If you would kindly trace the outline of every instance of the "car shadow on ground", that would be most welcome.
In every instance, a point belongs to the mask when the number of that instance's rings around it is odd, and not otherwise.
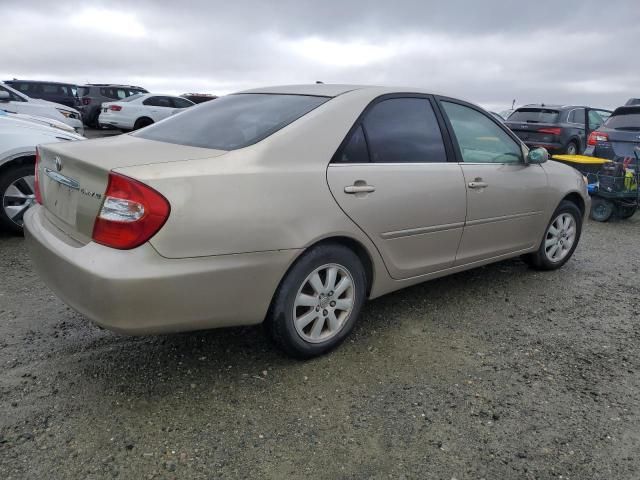
[[[95,379],[94,386],[99,390],[110,390],[114,388],[114,382],[127,391],[141,395],[172,395],[177,385],[194,383],[208,388],[225,387],[238,383],[261,381],[271,376],[310,375],[314,372],[354,363],[371,362],[370,353],[373,347],[383,355],[394,355],[394,351],[403,346],[393,337],[400,324],[422,330],[419,348],[429,349],[429,329],[456,328],[456,323],[470,321],[459,317],[460,308],[473,301],[473,297],[495,293],[497,300],[504,302],[501,290],[515,283],[526,283],[529,271],[519,260],[511,260],[417,285],[371,301],[366,304],[356,327],[344,344],[329,354],[306,362],[286,357],[269,341],[261,325],[250,327],[230,328],[157,336],[130,337],[107,333],[85,343],[73,357],[78,363],[81,378]]]

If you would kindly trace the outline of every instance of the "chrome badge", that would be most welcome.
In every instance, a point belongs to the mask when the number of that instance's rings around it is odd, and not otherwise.
[[[55,166],[57,171],[59,172],[61,171],[63,166],[62,167],[62,162],[59,156],[56,156],[55,159]]]

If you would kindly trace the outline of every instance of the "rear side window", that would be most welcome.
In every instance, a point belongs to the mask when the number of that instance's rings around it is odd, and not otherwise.
[[[557,123],[559,115],[559,111],[557,110],[541,108],[520,108],[515,111],[509,116],[508,121],[513,122],[538,123]]]
[[[332,163],[369,163],[369,155],[366,140],[362,126],[360,125],[352,134],[344,147],[333,159]]]
[[[613,129],[636,131],[640,131],[640,106],[636,107],[622,107],[614,111],[613,113],[604,124],[605,127]]]
[[[90,87],[78,87],[78,95],[82,97],[85,96],[89,95],[90,91]]]
[[[171,98],[159,96],[153,96],[155,97],[150,97],[144,100],[142,103],[147,106],[167,107],[172,108],[173,106],[170,99]]]
[[[183,145],[224,150],[233,150],[254,144],[276,132],[329,100],[329,97],[276,94],[235,94],[219,98],[212,102],[207,102],[192,107],[177,115],[132,134],[141,138]]]
[[[441,132],[430,101],[423,98],[392,98],[380,102],[374,105],[366,115],[362,123],[368,144],[371,161],[377,163],[421,163],[446,162],[447,158]]]
[[[585,122],[585,109],[581,108],[577,109],[571,110],[568,116],[568,122],[573,123],[580,124],[584,124]]]

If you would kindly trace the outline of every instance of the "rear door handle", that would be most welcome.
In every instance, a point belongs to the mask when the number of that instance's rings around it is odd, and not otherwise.
[[[350,185],[352,186],[347,186],[344,188],[344,192],[348,194],[369,193],[373,192],[375,191],[375,187],[371,185]]]
[[[472,189],[477,189],[484,188],[488,187],[488,184],[486,182],[478,181],[473,181],[468,183],[468,187]]]

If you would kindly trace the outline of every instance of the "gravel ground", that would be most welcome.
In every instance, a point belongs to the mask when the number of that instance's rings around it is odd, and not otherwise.
[[[638,306],[640,295],[640,214],[632,219],[605,224],[589,223],[575,256],[560,272],[538,273],[513,260],[430,282],[369,302],[351,339],[332,354],[309,362],[292,361],[275,351],[257,327],[154,337],[126,337],[98,329],[55,298],[33,272],[22,239],[0,234],[0,474],[3,479],[110,478],[303,478],[566,479],[636,479],[640,477],[640,333]]]

